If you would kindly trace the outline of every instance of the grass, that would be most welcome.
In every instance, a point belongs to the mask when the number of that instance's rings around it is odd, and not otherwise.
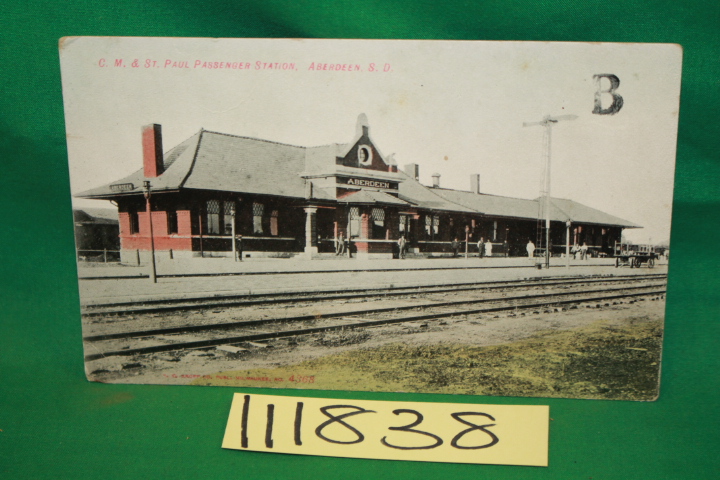
[[[363,348],[302,362],[294,366],[248,371],[233,371],[198,380],[195,384],[214,385],[291,387],[319,389],[422,392],[460,394],[637,400],[653,400],[657,398],[662,338],[662,321],[643,318],[630,318],[623,326],[613,326],[606,322],[597,322],[582,329],[540,332],[527,339],[503,345],[483,346],[449,344],[415,345],[396,343],[374,348]],[[265,381],[245,380],[248,376],[270,379]]]

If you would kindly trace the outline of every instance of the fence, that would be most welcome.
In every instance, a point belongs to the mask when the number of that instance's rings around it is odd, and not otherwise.
[[[106,249],[100,250],[90,250],[84,249],[82,250],[77,250],[78,261],[85,262],[100,262],[104,263],[115,262],[120,262],[120,250],[110,250]]]

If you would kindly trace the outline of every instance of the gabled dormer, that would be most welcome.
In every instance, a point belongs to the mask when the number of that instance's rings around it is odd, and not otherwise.
[[[336,165],[347,167],[378,171],[383,172],[397,172],[397,166],[391,156],[385,157],[375,145],[370,137],[368,120],[366,114],[360,114],[357,120],[355,137],[341,153],[336,159]]]

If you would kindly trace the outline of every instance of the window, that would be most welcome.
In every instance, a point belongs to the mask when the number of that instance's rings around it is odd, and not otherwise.
[[[206,219],[207,221],[207,234],[221,234],[220,225],[220,202],[217,200],[208,200],[206,205],[207,215]]]
[[[436,215],[425,215],[425,228],[427,236],[432,238],[439,233],[440,218]]]
[[[400,215],[402,216],[399,216],[399,230],[400,234],[404,234],[407,231],[408,217],[404,215]]]
[[[167,230],[168,234],[178,234],[177,212],[175,211],[167,211]]]
[[[365,145],[358,146],[358,160],[360,165],[366,166],[371,164],[372,160],[372,152],[369,147]]]
[[[224,233],[228,235],[232,235],[233,224],[233,220],[235,212],[235,201],[224,201],[223,217],[223,221],[222,219]]]
[[[279,235],[278,230],[278,210],[274,210],[271,212],[270,221],[270,234],[273,236],[277,236]]]
[[[360,216],[359,207],[350,207],[350,228],[349,237],[356,237],[360,235]]]
[[[263,226],[264,204],[260,203],[253,203],[253,233],[257,235],[257,234],[262,235],[264,232]]]
[[[372,226],[372,238],[385,238],[385,230],[384,225],[385,217],[385,213],[384,209],[380,208],[373,208],[371,216]]]
[[[129,224],[130,234],[138,234],[139,232],[139,221],[138,212],[135,210],[131,210],[128,212],[129,220]]]

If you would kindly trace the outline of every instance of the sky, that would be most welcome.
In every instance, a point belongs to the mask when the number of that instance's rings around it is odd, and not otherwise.
[[[482,193],[535,199],[541,192],[544,169],[543,127],[522,124],[541,121],[546,115],[576,115],[577,119],[560,122],[552,128],[551,159],[551,195],[568,198],[643,226],[626,234],[637,243],[669,241],[680,87],[681,51],[678,45],[521,42],[347,40],[126,38],[76,37],[61,42],[61,62],[72,194],[114,181],[142,167],[140,127],[150,123],[162,124],[165,151],[203,129],[303,146],[351,142],[359,113],[367,114],[371,137],[384,155],[393,154],[400,168],[409,163],[419,163],[421,183],[432,184],[431,174],[441,173],[441,187],[470,190],[470,174],[480,173]],[[621,82],[615,93],[623,97],[623,107],[614,115],[593,115],[597,74],[614,74]],[[76,207],[109,206],[108,202],[74,199]],[[216,61],[249,68],[213,68]],[[603,109],[613,103],[610,94],[602,93]]]

